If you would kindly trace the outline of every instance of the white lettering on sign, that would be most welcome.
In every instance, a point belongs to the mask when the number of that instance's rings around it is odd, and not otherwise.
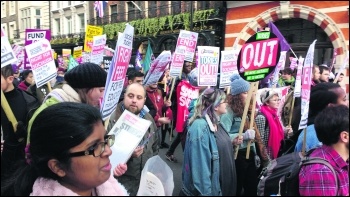
[[[278,43],[278,39],[271,39],[269,40],[261,41],[250,43],[245,44],[242,48],[241,63],[241,67],[242,67],[246,70],[254,70],[257,69],[253,67],[255,67],[262,68],[272,66],[274,66],[276,62],[277,54]]]
[[[182,107],[183,106],[189,107],[189,105],[192,99],[197,98],[198,96],[197,94],[198,92],[188,88],[184,86],[182,86],[181,89],[179,101],[181,102],[179,103]]]

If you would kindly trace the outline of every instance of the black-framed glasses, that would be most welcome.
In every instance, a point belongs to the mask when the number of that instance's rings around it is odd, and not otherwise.
[[[106,144],[107,145],[110,147],[113,146],[115,139],[115,135],[107,135],[104,142],[101,142],[96,144],[87,150],[73,153],[69,153],[68,157],[76,157],[89,155],[93,155],[94,157],[98,157],[104,152]]]

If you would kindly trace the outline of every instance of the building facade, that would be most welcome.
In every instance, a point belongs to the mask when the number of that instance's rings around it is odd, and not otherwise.
[[[238,49],[253,35],[257,32],[258,28],[263,28],[267,27],[268,22],[271,21],[277,26],[290,45],[294,53],[298,56],[300,55],[304,57],[310,44],[313,40],[317,39],[315,50],[314,64],[318,65],[323,64],[330,65],[333,55],[333,51],[337,51],[335,66],[335,73],[340,68],[349,49],[349,1],[252,1],[248,2],[236,1],[227,1],[227,8],[225,34],[225,49],[230,50],[236,42]],[[345,79],[340,85],[345,89],[347,94],[349,93],[349,67],[347,66],[345,74]],[[292,54],[289,50],[287,58]]]
[[[94,9],[93,2],[90,2],[89,10],[91,18],[89,20],[89,25],[102,26],[108,38],[107,45],[113,49],[115,48],[118,32],[122,32],[125,27],[125,23],[128,22],[134,26],[135,32],[133,47],[133,55],[130,63],[132,63],[137,50],[142,54],[145,54],[148,42],[150,42],[153,52],[156,56],[164,50],[174,51],[176,46],[178,34],[181,29],[191,30],[199,33],[197,46],[219,46],[223,51],[224,43],[224,34],[226,5],[224,1],[108,1],[108,7],[105,11],[104,17],[100,18]]]
[[[2,28],[3,28],[11,43],[15,42],[16,39],[19,39],[19,35],[18,26],[19,28],[18,19],[18,1],[1,1],[1,22]]]
[[[1,23],[5,31],[8,35],[10,42],[16,44],[20,45],[24,45],[25,35],[25,29],[49,29],[49,1],[2,1],[1,4]]]

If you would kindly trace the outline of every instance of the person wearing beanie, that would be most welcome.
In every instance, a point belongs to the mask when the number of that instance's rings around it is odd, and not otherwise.
[[[227,113],[221,115],[220,121],[223,126],[228,133],[230,137],[233,144],[237,144],[237,141],[242,140],[241,138],[243,137],[243,142],[244,143],[240,144],[237,157],[235,161],[237,176],[237,195],[250,196],[256,196],[257,194],[258,175],[257,168],[260,166],[256,166],[255,158],[256,152],[255,143],[251,143],[249,157],[249,159],[246,159],[246,154],[247,150],[248,142],[255,139],[255,135],[256,131],[252,129],[249,129],[249,116],[246,117],[246,121],[244,127],[242,136],[238,137],[238,135],[247,98],[249,89],[250,89],[250,84],[246,81],[238,74],[233,74],[230,78],[230,91],[231,89],[230,95],[228,95],[228,99]]]
[[[271,89],[270,90],[266,90],[262,92],[261,96],[262,105],[255,119],[257,127],[259,131],[263,137],[263,143],[266,148],[269,159],[275,159],[277,158],[281,143],[282,140],[289,137],[293,132],[290,126],[285,128],[283,126],[277,114],[280,102],[280,96],[275,90]]]
[[[107,78],[107,72],[98,65],[98,64],[87,62],[81,64],[67,72],[64,76],[65,82],[60,88],[56,88],[51,91],[45,98],[42,105],[36,110],[31,118],[30,118],[28,126],[28,133],[30,133],[31,128],[35,119],[41,111],[52,105],[62,102],[68,102],[85,103],[97,108],[100,109],[100,101],[103,97]],[[127,168],[126,164],[120,164],[115,168],[121,171],[126,171],[123,169]]]

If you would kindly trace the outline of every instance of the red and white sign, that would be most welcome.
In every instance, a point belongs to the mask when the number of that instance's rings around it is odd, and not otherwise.
[[[220,48],[218,47],[204,46],[198,46],[198,66],[197,64],[199,74],[198,75],[198,86],[216,86],[217,84],[217,79],[219,63]]]
[[[237,66],[237,62],[239,50],[230,50],[228,51],[221,51],[220,73],[220,86],[218,87],[223,88],[229,86],[230,86],[230,77],[233,75],[231,74],[237,73],[238,75]]]
[[[188,109],[190,103],[192,99],[196,99],[198,98],[199,90],[198,88],[191,85],[188,81],[182,80],[178,85],[176,90],[177,94],[177,109],[176,130],[178,132],[183,132],[184,124],[188,117],[189,112]]]
[[[122,91],[124,87],[124,82],[126,77],[126,73],[130,60],[132,53],[132,46],[134,33],[134,29],[131,25],[127,24],[124,32],[119,34],[117,43],[114,55],[112,59],[111,65],[110,65],[105,88],[105,92],[102,103],[101,110],[102,117],[105,121],[115,109],[117,105]]]
[[[25,46],[26,53],[31,66],[31,68],[33,72],[33,76],[36,82],[36,85],[38,88],[53,79],[57,77],[57,73],[50,42],[46,39],[42,39]]]
[[[241,68],[244,68],[244,72],[246,71],[255,70],[263,68],[275,66],[277,62],[276,62],[278,50],[278,38],[272,38],[267,40],[257,41],[251,43],[247,43],[242,46],[241,53],[241,57],[240,62]]]
[[[148,71],[144,81],[144,86],[146,86],[152,84],[157,83],[160,78],[163,74],[167,66],[170,62],[171,58],[171,52],[169,51],[163,51],[152,63],[150,70]]]
[[[100,65],[101,64],[103,60],[103,56],[104,50],[106,43],[106,34],[102,35],[94,36],[93,39],[93,43],[92,47],[91,52],[90,62]]]
[[[310,46],[307,53],[304,63],[302,78],[302,82],[301,103],[301,120],[299,126],[299,130],[307,127],[308,114],[309,110],[310,95],[311,91],[312,71],[314,55],[314,52],[316,41],[315,39],[312,44]]]

